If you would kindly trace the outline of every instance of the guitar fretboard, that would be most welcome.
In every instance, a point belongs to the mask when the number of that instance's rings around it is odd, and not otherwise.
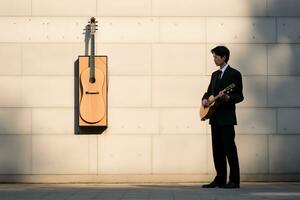
[[[94,34],[91,34],[91,48],[90,63],[90,78],[93,80],[95,77],[95,39]]]

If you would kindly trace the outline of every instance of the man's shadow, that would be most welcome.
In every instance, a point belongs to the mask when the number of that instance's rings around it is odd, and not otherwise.
[[[80,81],[79,74],[79,59],[77,59],[74,63],[74,126],[75,134],[100,134],[104,132],[107,128],[107,126],[79,126],[79,79]],[[90,24],[87,24],[85,27],[83,34],[85,35],[85,55],[83,56],[89,56],[88,52],[89,50],[90,32]]]

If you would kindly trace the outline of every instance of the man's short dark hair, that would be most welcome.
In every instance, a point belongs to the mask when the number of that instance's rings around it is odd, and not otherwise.
[[[211,50],[211,53],[215,53],[217,55],[221,57],[225,57],[224,56],[226,57],[225,62],[227,63],[229,59],[230,55],[230,52],[228,48],[224,46],[218,46],[214,48]]]

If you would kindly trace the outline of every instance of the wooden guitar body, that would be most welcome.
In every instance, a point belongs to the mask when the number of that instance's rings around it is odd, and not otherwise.
[[[200,117],[202,121],[203,121],[210,118],[214,112],[215,110],[215,102],[213,102],[214,98],[214,97],[215,96],[211,95],[208,100],[208,101],[210,105],[207,107],[203,107],[205,106],[201,105],[199,115],[200,113]]]
[[[90,76],[90,70],[86,69],[81,73],[80,78],[82,89],[82,96],[80,100],[80,115],[83,120],[89,123],[96,123],[100,121],[104,116],[105,112],[105,105],[102,92],[105,78],[103,73],[95,67],[95,78],[94,82],[89,82]]]

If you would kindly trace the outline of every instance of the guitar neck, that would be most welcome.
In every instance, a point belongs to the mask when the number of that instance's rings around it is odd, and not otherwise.
[[[217,99],[221,97],[219,94],[218,95],[214,97],[213,102],[217,100]],[[221,91],[225,93],[227,90],[227,88],[226,88]]]
[[[91,48],[90,63],[90,78],[94,78],[95,76],[95,37],[93,33],[91,36]]]
[[[219,94],[213,99],[216,100],[221,97]],[[226,89],[225,89],[223,90],[222,91],[222,92],[226,92]]]

